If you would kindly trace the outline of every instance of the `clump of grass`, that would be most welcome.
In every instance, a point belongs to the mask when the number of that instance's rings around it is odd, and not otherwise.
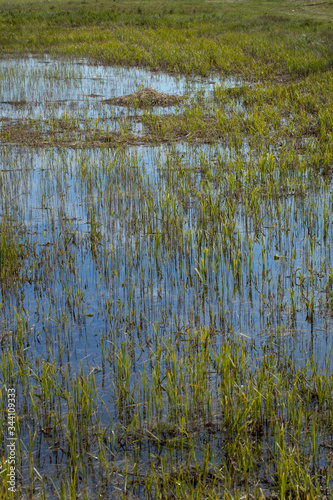
[[[157,1],[153,3],[144,0],[138,11],[129,1],[107,5],[100,1],[94,2],[94,7],[82,6],[76,0],[69,8],[60,0],[56,0],[51,8],[42,2],[36,2],[27,8],[25,2],[16,0],[14,5],[3,4],[0,10],[1,46],[3,51],[26,52],[54,51],[52,53],[89,57],[110,64],[146,65],[159,70],[207,75],[215,69],[229,74],[250,75],[265,78],[287,78],[321,72],[331,66],[332,40],[329,17],[325,18],[326,5],[318,4],[315,10],[296,3],[291,10],[290,5],[265,1],[260,3],[254,12],[249,1],[233,3],[200,2],[196,4],[195,11],[183,2],[176,2],[171,10],[165,9],[165,2]]]
[[[24,266],[26,253],[25,252],[22,235],[18,235],[19,231],[17,227],[9,221],[2,220],[0,222],[0,277],[3,284],[13,283],[21,280],[22,276],[21,272]]]
[[[84,129],[80,128],[79,120],[74,116],[67,115],[59,120],[51,120],[47,127],[42,121],[36,120],[27,121],[25,120],[8,120],[3,126],[1,130],[1,138],[3,144],[13,144],[21,146],[28,146],[38,148],[63,147],[80,148],[88,148],[113,147],[125,145],[132,145],[139,144],[145,141],[133,134],[125,128],[119,131],[112,131],[100,130],[97,128],[92,129],[91,120],[86,120]]]
[[[133,94],[117,97],[111,99],[105,100],[102,102],[116,105],[134,107],[142,107],[144,108],[156,106],[172,106],[178,104],[182,101],[182,97],[177,95],[171,95],[163,93],[158,92],[150,87],[146,87]]]

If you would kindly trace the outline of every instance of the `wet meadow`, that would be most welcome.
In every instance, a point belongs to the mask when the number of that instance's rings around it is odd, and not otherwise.
[[[333,257],[333,168],[333,38],[331,2],[250,2],[129,2],[33,2],[0,2],[0,497],[4,499],[287,499],[332,499],[333,490]],[[7,443],[16,440],[11,456]],[[13,457],[14,476],[9,474]]]

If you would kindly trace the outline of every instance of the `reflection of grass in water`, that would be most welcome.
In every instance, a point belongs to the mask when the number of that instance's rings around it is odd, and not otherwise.
[[[229,89],[217,85],[212,94],[185,97],[184,107],[164,116],[150,109],[142,117],[144,137],[132,139],[129,120],[121,118],[117,132],[106,132],[103,120],[86,118],[74,106],[58,118],[3,122],[0,190],[3,214],[0,230],[1,326],[0,382],[17,390],[17,495],[44,498],[240,498],[246,493],[254,497],[310,499],[332,497],[332,382],[330,362],[319,349],[326,346],[317,328],[325,329],[329,347],[333,273],[331,262],[332,78],[330,66],[330,31],[319,5],[311,22],[304,6],[271,2],[254,5],[246,3],[147,4],[114,6],[66,4],[36,4],[20,10],[2,6],[0,36],[5,49],[25,50],[49,48],[60,53],[89,55],[105,61],[148,64],[156,68],[205,74],[212,69],[261,77],[260,83]],[[146,145],[172,143],[150,162],[125,147],[137,140]],[[0,497],[10,498],[5,474],[0,475]],[[26,231],[12,221],[29,219],[30,241],[25,239]],[[5,425],[0,426],[1,455],[5,457]],[[0,409],[5,424],[6,395],[1,391]],[[57,78],[57,72],[46,69],[50,77]],[[190,149],[178,143],[195,144]]]
[[[232,89],[222,86],[215,86],[213,95],[204,98],[200,92],[190,97],[184,97],[184,107],[166,114],[161,114],[150,108],[141,116],[114,119],[101,117],[91,118],[82,115],[80,108],[71,110],[67,109],[60,118],[51,117],[49,121],[28,119],[4,120],[1,133],[3,142],[42,147],[56,146],[85,147],[93,147],[143,144],[185,141],[189,143],[218,143],[231,144],[237,149],[242,147],[244,139],[255,149],[282,148],[289,167],[299,162],[300,154],[305,154],[306,160],[314,168],[329,174],[333,154],[331,136],[331,113],[333,82],[331,71],[323,74],[310,76],[300,82],[283,85],[272,83],[240,86]],[[143,133],[135,135],[131,131],[137,122],[143,124]],[[113,105],[112,98],[109,103],[102,102],[100,106],[109,107]],[[123,99],[127,100],[128,96],[116,98],[116,103]],[[109,129],[116,123],[117,127],[113,132]]]
[[[23,237],[18,235],[19,228],[11,222],[13,221],[1,219],[0,224],[0,276],[1,282],[4,286],[7,284],[12,283],[20,279],[20,273],[24,264],[25,251],[24,246],[22,246]]]
[[[177,498],[186,498],[201,490],[217,498],[220,493],[227,498],[240,498],[242,492],[279,491],[279,498],[304,494],[311,498],[324,491],[313,469],[320,457],[328,457],[330,445],[321,450],[314,438],[321,435],[322,442],[332,432],[326,416],[331,404],[332,382],[327,369],[320,370],[309,361],[303,369],[298,368],[286,352],[278,354],[266,349],[257,362],[251,361],[253,351],[250,344],[226,339],[216,348],[217,333],[213,330],[187,330],[177,339],[169,337],[164,345],[158,339],[150,377],[143,369],[141,384],[130,382],[132,365],[129,353],[132,343],[128,341],[110,357],[114,372],[114,397],[117,402],[117,424],[106,427],[95,413],[99,404],[94,373],[69,377],[61,368],[62,383],[58,379],[55,364],[38,361],[36,368],[29,367],[29,361],[23,356],[17,373],[7,371],[8,383],[14,380],[25,392],[29,387],[29,420],[38,420],[42,434],[48,443],[68,454],[66,479],[58,490],[59,498],[65,498],[59,491],[68,492],[70,498],[76,498],[76,488],[89,493],[89,474],[98,474],[97,488],[108,496],[115,495],[118,489],[153,498],[171,493]],[[16,355],[8,348],[5,352],[8,362],[15,362],[16,356],[24,353],[25,341],[16,343]],[[30,452],[31,477],[35,476],[42,488],[48,489],[47,483],[39,471],[36,477],[32,465],[39,459]],[[19,323],[17,333],[19,339],[27,335],[24,325]],[[28,454],[19,441],[18,452],[24,457]],[[88,467],[87,461],[92,454],[96,459]],[[6,491],[6,483],[2,480],[2,492]],[[87,479],[78,478],[78,471]],[[18,430],[24,424],[17,421]]]
[[[144,108],[158,106],[172,106],[181,102],[182,99],[181,96],[175,95],[170,95],[158,92],[149,87],[137,91],[136,93],[124,96],[121,96],[103,101],[104,103],[108,103],[116,105],[133,107],[136,108],[140,107]]]

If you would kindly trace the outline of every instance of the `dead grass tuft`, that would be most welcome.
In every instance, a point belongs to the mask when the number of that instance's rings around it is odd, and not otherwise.
[[[103,101],[104,103],[116,105],[121,106],[142,107],[163,106],[172,106],[177,104],[182,101],[182,97],[178,95],[170,95],[158,92],[150,87],[147,87],[137,92],[129,95],[126,95],[109,99]]]

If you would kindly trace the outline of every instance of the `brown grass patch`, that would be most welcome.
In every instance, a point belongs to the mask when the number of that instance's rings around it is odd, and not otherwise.
[[[68,147],[76,149],[87,148],[125,146],[143,144],[142,139],[129,132],[106,132],[98,130],[82,130],[78,127],[66,126],[60,121],[55,128],[51,129],[47,128],[43,122],[36,121],[32,124],[24,120],[14,120],[6,119],[2,120],[2,127],[0,131],[0,143],[3,145],[10,144],[20,146],[25,146],[37,148]]]
[[[157,91],[149,87],[147,87],[137,92],[129,95],[126,95],[109,99],[103,101],[104,103],[116,105],[121,106],[142,107],[163,106],[172,106],[177,104],[182,101],[182,97],[178,95],[171,95],[157,92]]]

